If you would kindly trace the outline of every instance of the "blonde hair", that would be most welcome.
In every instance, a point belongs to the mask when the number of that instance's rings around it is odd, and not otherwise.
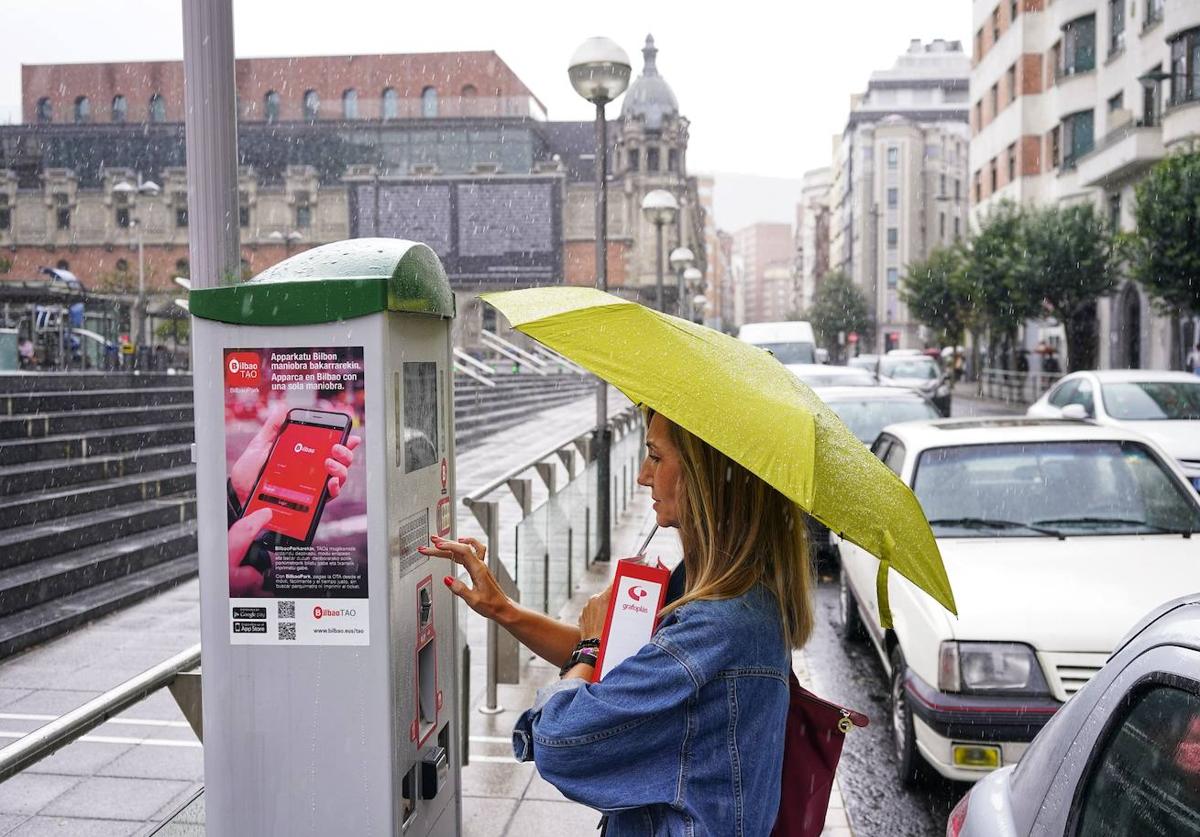
[[[786,639],[795,649],[804,645],[813,630],[812,592],[814,584],[807,533],[807,516],[792,500],[707,443],[668,420],[670,439],[678,451],[682,468],[679,529],[683,550],[687,584],[685,594],[663,610],[663,615],[691,601],[735,598],[761,583],[776,596]],[[646,411],[647,426],[655,413]]]

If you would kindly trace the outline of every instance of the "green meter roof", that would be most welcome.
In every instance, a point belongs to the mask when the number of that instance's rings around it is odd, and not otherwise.
[[[327,244],[292,256],[238,285],[192,290],[189,295],[190,312],[196,317],[241,325],[303,325],[342,321],[385,311],[405,312],[446,317],[454,317],[454,300],[446,273],[438,257],[427,245],[398,239],[361,238]]]

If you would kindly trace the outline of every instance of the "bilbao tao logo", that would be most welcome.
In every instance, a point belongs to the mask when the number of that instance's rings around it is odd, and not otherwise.
[[[243,385],[251,383],[257,384],[260,374],[260,359],[256,353],[248,352],[231,353],[226,360],[226,380],[229,385]]]
[[[628,589],[629,596],[636,602],[639,602],[649,594],[645,589],[639,586],[634,586]]]
[[[313,614],[314,618],[319,620],[324,616],[324,610],[319,604],[313,608]]]
[[[352,618],[358,614],[355,609],[348,608],[344,609],[331,609],[318,605],[314,607],[312,612],[315,619],[319,620],[323,618],[336,617],[343,617]]]
[[[294,453],[299,454],[313,454],[316,452],[314,448],[308,447],[301,442],[297,442],[293,449]]]

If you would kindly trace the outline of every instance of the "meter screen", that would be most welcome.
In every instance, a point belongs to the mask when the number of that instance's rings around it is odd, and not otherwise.
[[[403,366],[404,470],[408,473],[430,466],[438,462],[439,439],[438,435],[437,362],[405,362]]]

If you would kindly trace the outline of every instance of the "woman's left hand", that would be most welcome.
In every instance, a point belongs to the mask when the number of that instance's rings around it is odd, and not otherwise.
[[[600,593],[592,596],[582,611],[579,621],[581,639],[599,639],[602,633],[608,609],[611,592],[611,586]]]

